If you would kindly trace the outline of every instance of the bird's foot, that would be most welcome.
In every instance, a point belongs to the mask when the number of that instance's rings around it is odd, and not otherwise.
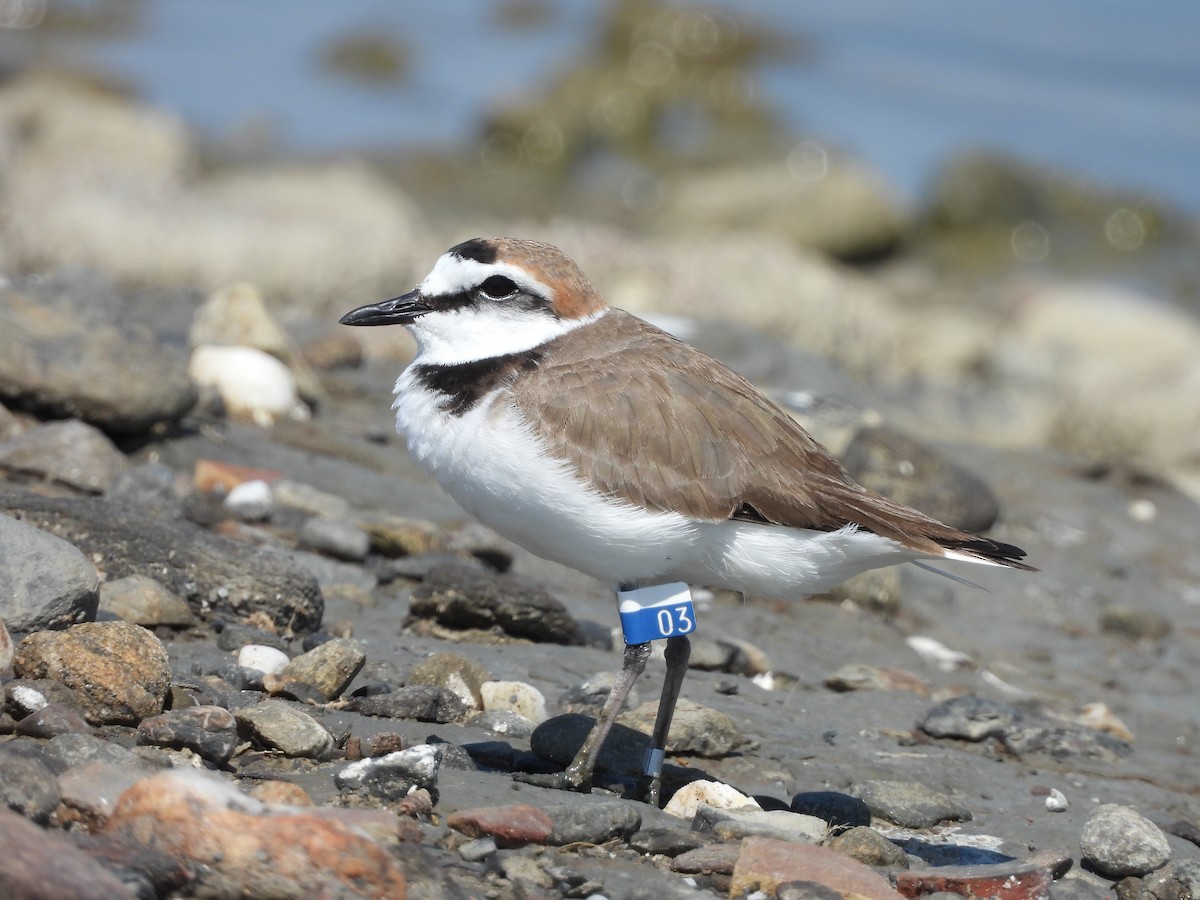
[[[531,785],[559,790],[564,790],[582,793],[590,793],[592,788],[592,779],[573,772],[569,769],[563,772],[553,773],[533,773],[517,772],[512,775],[514,781]]]

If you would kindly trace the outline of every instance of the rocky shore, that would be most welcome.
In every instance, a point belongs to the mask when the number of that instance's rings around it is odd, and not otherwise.
[[[0,799],[0,892],[9,897],[687,897],[976,896],[1181,900],[1200,896],[1200,576],[1197,456],[1200,321],[1167,301],[1058,278],[1008,274],[987,286],[939,267],[926,224],[897,209],[880,236],[882,194],[848,164],[833,179],[797,180],[773,194],[770,166],[688,178],[642,232],[576,218],[537,222],[473,214],[439,226],[395,183],[360,163],[200,168],[194,138],[171,116],[65,78],[32,77],[0,85],[0,270]],[[614,601],[599,584],[525,553],[467,519],[409,460],[391,425],[390,387],[412,350],[398,329],[338,329],[342,311],[407,289],[455,239],[500,232],[552,240],[575,257],[614,304],[647,316],[744,373],[785,403],[863,482],[955,523],[1025,547],[1040,573],[968,572],[978,588],[913,569],[872,572],[823,597],[780,605],[696,588],[700,626],[668,757],[663,811],[629,799],[653,717],[662,662],[654,660],[606,750],[593,795],[563,794],[513,782],[512,772],[551,771],[571,758],[620,665]],[[851,196],[864,196],[862,252],[854,251]],[[946,201],[959,234],[986,217]],[[843,215],[819,236],[826,185]],[[736,199],[776,205],[752,228]],[[870,268],[849,268],[843,260],[883,254]],[[785,172],[812,162],[784,155]],[[783,214],[812,204],[808,221]]]

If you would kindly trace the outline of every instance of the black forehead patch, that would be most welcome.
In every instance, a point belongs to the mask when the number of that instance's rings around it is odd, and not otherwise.
[[[495,245],[487,239],[477,238],[466,241],[450,248],[449,253],[461,259],[474,261],[484,264],[490,264],[496,262],[497,254]]]

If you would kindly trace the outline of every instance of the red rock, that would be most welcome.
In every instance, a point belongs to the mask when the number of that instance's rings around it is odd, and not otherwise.
[[[86,900],[97,897],[132,900],[135,894],[115,876],[58,832],[44,830],[8,809],[0,807],[0,844],[4,849],[4,862],[0,869],[0,895],[9,900],[35,900],[52,897],[58,900]]]
[[[740,897],[757,889],[773,895],[780,884],[795,881],[816,882],[844,895],[855,894],[870,900],[899,900],[900,896],[886,880],[869,867],[826,847],[806,845],[760,837],[750,837],[742,841],[729,892],[730,897]]]
[[[152,846],[179,859],[196,879],[191,888],[198,895],[214,897],[254,897],[260,900],[278,900],[300,896],[407,898],[407,879],[397,863],[384,848],[356,828],[334,819],[287,807],[273,811],[224,782],[193,772],[178,770],[147,777],[123,793],[103,833],[118,839]]]
[[[525,804],[514,804],[502,806],[477,808],[460,811],[449,816],[447,822],[450,827],[471,837],[489,835],[495,838],[499,847],[516,847],[528,844],[543,844],[548,842],[553,830],[553,821],[548,815],[535,807]]]
[[[197,459],[194,469],[193,480],[195,488],[199,491],[208,493],[217,491],[226,493],[245,481],[260,480],[271,483],[283,477],[282,472],[245,466],[205,458]]]
[[[986,897],[1001,900],[1045,900],[1049,895],[1049,889],[1053,880],[1050,868],[1037,862],[1019,862],[970,866],[946,866],[930,869],[897,873],[897,890],[906,897],[913,898],[939,891],[946,891],[969,897]]]

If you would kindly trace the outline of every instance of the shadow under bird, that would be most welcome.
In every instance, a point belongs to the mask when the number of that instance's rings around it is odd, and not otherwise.
[[[396,422],[412,454],[459,504],[480,521],[537,555],[572,567],[624,591],[681,580],[765,597],[796,598],[825,591],[864,570],[912,561],[947,560],[1031,570],[1018,547],[963,532],[863,487],[789,415],[728,367],[631,314],[609,306],[571,259],[549,244],[512,238],[471,239],[446,251],[421,283],[408,294],[348,312],[340,321],[347,325],[404,325],[416,340],[419,352],[395,383]],[[650,653],[650,641],[625,645],[622,670],[590,734],[564,773],[520,776],[537,784],[589,791],[599,750]],[[652,738],[653,756],[641,786],[648,801],[658,803],[662,753],[691,650],[687,636],[672,636],[665,643],[667,670]]]

